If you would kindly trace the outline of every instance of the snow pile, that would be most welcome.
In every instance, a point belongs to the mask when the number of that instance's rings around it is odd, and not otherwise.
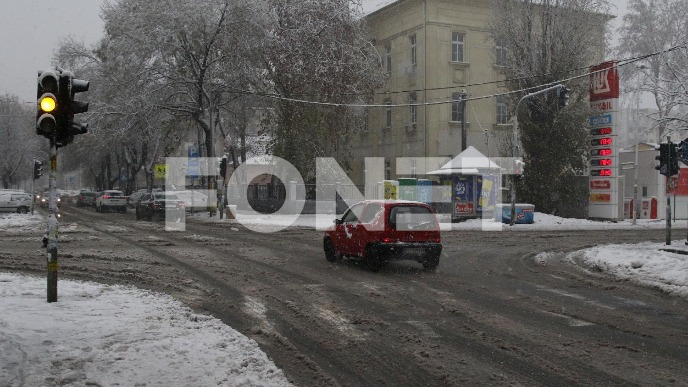
[[[212,317],[196,314],[170,297],[133,288],[63,280],[59,280],[59,298],[57,303],[46,303],[46,279],[13,274],[0,273],[0,348],[0,386],[37,385],[168,385],[283,386],[290,385],[284,375],[260,349],[256,343]]]
[[[628,279],[644,285],[657,288],[672,294],[688,297],[688,248],[684,240],[674,241],[668,246],[661,243],[622,244],[597,246],[569,254],[568,258],[575,262],[579,262],[593,270],[607,273],[623,279]]]
[[[6,213],[4,214],[0,214],[0,230],[4,230],[12,228],[33,228],[40,225],[44,227],[46,221],[44,216],[26,214]]]

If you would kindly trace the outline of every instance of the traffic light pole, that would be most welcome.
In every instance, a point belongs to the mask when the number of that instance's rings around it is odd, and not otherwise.
[[[34,169],[35,171],[36,165],[36,160],[37,159],[33,158],[32,167],[32,174],[31,195],[32,200],[31,205],[31,215],[34,215],[35,197],[35,181],[36,179]]]
[[[665,158],[665,162],[667,166],[667,170],[668,172],[666,176],[665,181],[664,187],[666,199],[666,242],[665,240],[666,245],[671,245],[671,198],[667,189],[667,185],[671,178],[671,152],[667,150]],[[670,136],[667,136],[667,143],[669,144],[669,148],[673,146]]]
[[[56,175],[57,175],[57,146],[55,141],[51,141],[49,184],[50,199],[49,204],[49,212],[46,236],[47,258],[47,302],[57,302],[58,263],[58,241],[57,200]]]

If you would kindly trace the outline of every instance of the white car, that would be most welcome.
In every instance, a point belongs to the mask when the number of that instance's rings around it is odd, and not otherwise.
[[[207,209],[208,205],[208,195],[198,191],[184,190],[182,191],[176,191],[172,192],[178,199],[183,201],[185,205],[187,211],[195,210],[199,210],[201,211]]]
[[[95,204],[97,212],[105,212],[114,209],[122,213],[126,213],[127,209],[127,197],[123,195],[123,191],[113,190],[106,190],[99,194]]]
[[[0,212],[15,212],[21,214],[26,214],[30,210],[31,206],[31,195],[21,192],[0,191]]]

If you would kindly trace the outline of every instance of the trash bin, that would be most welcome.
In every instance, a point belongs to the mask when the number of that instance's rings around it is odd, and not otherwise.
[[[399,187],[398,185],[399,195],[399,199],[403,200],[416,201],[417,199],[417,179],[413,178],[398,178]]]
[[[658,201],[656,197],[646,197],[641,199],[640,216],[641,219],[658,219]]]
[[[633,198],[624,198],[624,219],[631,219],[633,218],[633,214],[634,208]]]
[[[518,204],[518,202],[515,206],[516,214],[515,224],[530,224],[534,223],[534,205],[530,204]],[[495,209],[495,220],[510,224],[511,222],[511,204],[498,204]]]

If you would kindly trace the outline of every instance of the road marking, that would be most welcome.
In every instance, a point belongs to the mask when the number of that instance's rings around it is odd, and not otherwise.
[[[567,320],[569,324],[569,326],[576,327],[593,326],[598,324],[591,322],[579,319],[566,315],[551,312],[542,310],[543,313],[562,318]]]
[[[586,304],[596,306],[602,308],[612,310],[617,309],[608,305],[603,304],[597,301],[591,300],[583,296],[576,294],[568,293],[561,290],[557,289],[550,288],[539,285],[535,285],[538,289],[566,297],[570,297],[583,302]]]
[[[322,306],[317,306],[316,310],[321,318],[327,321],[333,325],[341,332],[347,336],[357,340],[365,340],[366,334],[358,331],[351,322],[347,319],[339,315],[335,312]]]
[[[267,307],[262,303],[256,299],[250,296],[245,295],[245,300],[243,310],[248,314],[259,320],[260,324],[260,328],[264,331],[272,333],[276,332],[272,324],[267,317]]]

